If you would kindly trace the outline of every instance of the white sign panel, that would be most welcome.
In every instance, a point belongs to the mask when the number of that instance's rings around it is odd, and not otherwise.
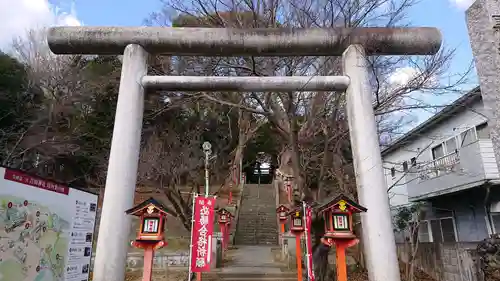
[[[28,175],[21,172],[0,167],[0,281],[88,281],[92,249],[92,245],[98,197],[97,195]]]

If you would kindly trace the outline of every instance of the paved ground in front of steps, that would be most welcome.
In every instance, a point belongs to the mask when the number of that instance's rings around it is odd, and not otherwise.
[[[220,273],[251,273],[268,274],[281,273],[282,271],[278,265],[274,261],[273,255],[271,251],[272,247],[268,246],[238,245],[238,248],[227,252],[228,258],[230,258],[230,262],[220,269]]]

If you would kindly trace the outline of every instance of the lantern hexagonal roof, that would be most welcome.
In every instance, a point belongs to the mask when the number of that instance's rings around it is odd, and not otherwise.
[[[345,210],[349,209],[353,213],[357,213],[366,212],[367,208],[364,207],[355,202],[346,196],[342,194],[332,199],[330,199],[316,208],[316,209],[319,215],[320,214],[328,210],[335,209]]]
[[[229,215],[230,217],[234,217],[234,216],[231,212],[224,208],[220,208],[215,212],[219,215]]]
[[[288,212],[287,215],[294,217],[303,217],[303,208],[301,207],[297,207],[293,209]]]
[[[277,213],[283,212],[287,212],[288,213],[290,209],[286,206],[285,205],[281,205],[277,207],[276,210]]]
[[[150,198],[130,209],[125,211],[128,215],[140,216],[145,212],[154,212],[155,210],[166,215],[170,215],[177,218],[177,214],[173,211],[162,204],[153,198],[151,196]]]

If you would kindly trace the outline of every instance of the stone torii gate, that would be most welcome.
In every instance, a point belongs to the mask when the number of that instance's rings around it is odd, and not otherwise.
[[[366,61],[366,55],[434,55],[439,49],[442,41],[440,32],[434,28],[367,28],[299,29],[295,30],[267,29],[181,28],[145,27],[56,27],[49,29],[48,42],[51,50],[56,54],[124,55],[108,169],[94,268],[94,281],[124,281],[128,238],[131,222],[124,211],[132,207],[136,184],[144,101],[144,89],[152,87],[175,91],[215,91],[219,90],[242,91],[316,91],[345,90],[347,95],[347,110],[359,201],[369,210],[361,216],[363,228],[363,242],[370,281],[400,281],[398,262],[387,193],[372,102],[372,93]],[[179,76],[147,76],[147,58],[149,54],[207,56],[343,56],[343,76],[287,77],[201,77]]]

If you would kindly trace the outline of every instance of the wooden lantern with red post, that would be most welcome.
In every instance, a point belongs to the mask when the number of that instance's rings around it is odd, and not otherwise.
[[[357,213],[366,212],[366,208],[360,205],[343,195],[339,195],[339,196],[323,204],[317,208],[318,215],[322,215],[325,223],[325,232],[324,237],[327,241],[329,245],[336,245],[337,281],[347,281],[347,270],[345,252],[347,248],[355,245],[360,242],[356,237],[353,231],[353,214]]]
[[[151,281],[152,275],[154,251],[167,245],[164,235],[164,231],[167,219],[167,215],[171,215],[175,217],[175,213],[164,206],[153,198],[149,198],[136,206],[126,211],[126,214],[139,217],[140,221],[140,227],[138,231],[136,240],[132,241],[131,245],[137,248],[144,249],[144,259],[143,276],[142,281]]]
[[[276,211],[280,225],[280,236],[282,236],[284,234],[285,230],[285,225],[288,219],[289,214],[288,214],[290,210],[289,209],[289,208],[284,205],[281,205],[277,207]]]
[[[301,241],[301,237],[305,230],[305,225],[304,214],[302,208],[297,208],[288,213],[291,219],[290,222],[290,232],[296,236],[296,250],[297,272],[297,280],[300,281],[302,280],[302,270]]]
[[[229,211],[224,208],[220,208],[216,213],[218,214],[218,222],[222,237],[222,243],[223,249],[226,249],[229,236],[228,235],[233,216]]]

